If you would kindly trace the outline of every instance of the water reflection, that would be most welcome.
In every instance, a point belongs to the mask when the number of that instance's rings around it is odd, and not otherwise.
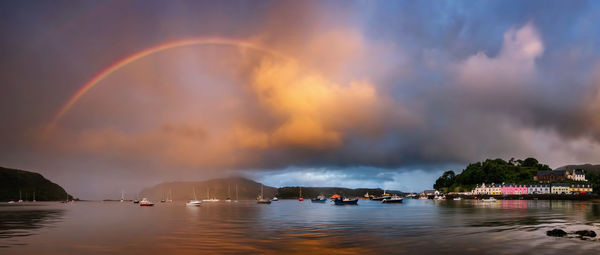
[[[60,220],[63,214],[63,210],[55,209],[50,209],[46,210],[37,208],[29,208],[29,206],[11,206],[8,208],[2,208],[0,211],[0,247],[5,248],[14,245],[25,245],[22,243],[16,242],[12,242],[9,239],[34,235],[38,229],[48,226]]]

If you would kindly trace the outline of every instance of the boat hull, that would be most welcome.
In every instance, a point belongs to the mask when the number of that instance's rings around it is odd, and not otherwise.
[[[311,199],[311,202],[314,203],[324,203],[328,200],[326,199]]]
[[[153,205],[155,204],[151,204],[143,203],[144,204],[140,204],[140,206],[147,207],[155,206]]]
[[[256,202],[259,204],[271,204],[271,201],[267,200],[260,200]]]
[[[348,200],[339,199],[335,199],[334,201],[335,205],[358,205],[358,199]]]
[[[382,200],[382,203],[401,203],[404,201],[401,199],[386,199]]]

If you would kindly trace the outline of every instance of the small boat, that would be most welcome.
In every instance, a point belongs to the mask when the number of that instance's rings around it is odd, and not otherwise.
[[[123,189],[121,193],[121,197],[120,201],[121,203],[125,201],[124,197],[124,193]]]
[[[403,198],[394,194],[391,198],[388,199],[388,198],[382,200],[382,203],[401,203],[403,202]]]
[[[207,188],[207,199],[202,200],[202,202],[217,202],[221,200],[214,198],[210,198],[209,193],[210,195],[210,188]]]
[[[228,195],[225,201],[226,202],[232,202],[232,200],[230,196],[230,185],[228,185]]]
[[[154,206],[154,204],[146,198],[144,198],[139,202],[140,206]]]
[[[302,190],[300,185],[299,190],[299,200],[300,202],[304,201],[303,197],[302,196]]]
[[[311,202],[314,203],[324,203],[328,200],[323,196],[321,195],[316,198],[311,199]]]
[[[238,195],[238,186],[236,183],[236,199],[233,201],[237,203],[239,198]]]
[[[19,192],[19,200],[16,202],[21,203],[23,202],[23,201],[21,197],[21,189]]]
[[[12,201],[12,200],[8,202],[8,204],[12,204],[16,202],[14,201]]]
[[[453,198],[453,200],[457,201],[462,200],[461,197],[457,197]]]
[[[342,197],[340,198],[336,198],[334,201],[335,205],[358,205],[358,198],[351,199],[349,198]]]
[[[272,200],[271,198],[271,201],[278,201],[280,200],[276,197],[275,196]]]
[[[265,199],[263,195],[263,186],[261,183],[261,193],[259,197],[257,199],[257,203],[260,204],[271,204],[271,200]]]
[[[195,192],[195,188],[193,188],[194,199],[187,202],[186,205],[189,206],[199,206],[201,205],[201,201],[197,200],[196,194]]]
[[[491,197],[487,199],[483,199],[480,201],[487,202],[496,202],[497,200],[493,197]]]
[[[140,200],[136,199],[132,202],[135,204],[139,204],[140,202]]]

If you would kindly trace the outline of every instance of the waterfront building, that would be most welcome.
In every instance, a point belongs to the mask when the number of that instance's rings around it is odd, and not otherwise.
[[[571,195],[572,194],[583,194],[592,193],[593,189],[590,184],[572,184],[569,189]]]
[[[502,195],[524,195],[528,194],[528,188],[525,186],[527,185],[517,184],[503,184],[501,190]]]
[[[473,194],[480,195],[501,195],[501,185],[492,183],[493,184],[489,184],[481,183],[483,184],[478,184],[472,192]]]
[[[584,170],[580,169],[577,169],[573,170],[567,170],[566,172],[567,178],[576,181],[587,181],[585,177],[585,173]]]
[[[570,194],[570,186],[569,184],[559,183],[554,183],[552,184],[551,185],[551,194]]]
[[[550,185],[548,184],[534,184],[532,185],[527,185],[528,190],[528,194],[550,194]]]

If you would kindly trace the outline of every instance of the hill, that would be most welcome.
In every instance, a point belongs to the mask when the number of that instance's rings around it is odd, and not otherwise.
[[[524,160],[520,160],[510,159],[509,162],[499,158],[497,159],[488,159],[482,162],[470,163],[461,173],[457,175],[452,171],[447,171],[435,181],[434,188],[445,192],[452,191],[458,192],[461,191],[469,191],[474,188],[477,184],[484,183],[499,183],[530,184],[534,183],[533,178],[539,170],[552,170],[549,166],[544,164],[540,164],[535,158],[528,158]]]
[[[343,196],[352,197],[361,197],[367,192],[371,195],[379,196],[383,194],[383,189],[369,189],[365,188],[353,189],[337,187],[302,187],[302,196],[305,198],[313,198],[322,195],[329,197],[334,194],[338,194]],[[278,189],[278,197],[284,199],[294,199],[298,198],[299,194],[299,187],[297,186],[295,187],[283,187]],[[387,193],[394,194],[404,194],[400,191],[396,191],[388,190]]]
[[[19,192],[21,191],[23,201],[24,200],[33,200],[33,194],[35,191],[35,199],[38,201],[54,201],[65,200],[69,195],[69,199],[73,199],[62,187],[43,177],[41,174],[22,170],[0,167],[0,201],[8,201],[12,200],[17,201],[19,198]]]
[[[582,165],[567,165],[559,167],[553,170],[568,170],[583,169],[586,173],[593,172],[597,174],[600,174],[600,165],[584,164],[580,164]]]
[[[162,183],[149,188],[144,189],[139,193],[140,198],[145,197],[155,201],[166,199],[167,195],[171,192],[173,200],[181,201],[193,199],[193,190],[194,188],[198,199],[205,199],[210,191],[210,197],[225,200],[228,196],[235,200],[236,192],[236,184],[238,189],[239,200],[255,199],[260,193],[261,185],[262,184],[242,177],[233,177],[229,178],[223,178],[204,181],[172,182]],[[264,186],[264,196],[271,199],[277,192],[276,188],[268,186]]]

